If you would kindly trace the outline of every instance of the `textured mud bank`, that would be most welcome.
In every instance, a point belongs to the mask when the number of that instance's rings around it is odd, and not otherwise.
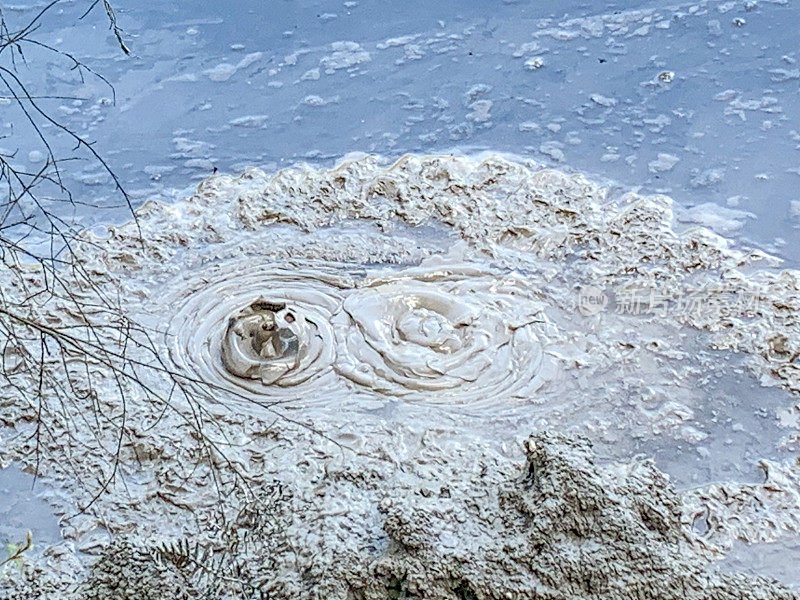
[[[49,546],[20,573],[3,572],[3,585],[12,590],[51,590],[51,596],[149,598],[209,593],[212,597],[339,598],[792,598],[794,593],[766,580],[719,574],[712,565],[736,543],[777,542],[800,530],[800,468],[796,460],[800,383],[800,276],[761,251],[742,249],[704,228],[675,230],[669,197],[614,196],[584,178],[498,157],[407,156],[392,165],[377,157],[358,157],[330,170],[294,168],[271,175],[258,170],[206,180],[192,197],[172,205],[149,203],[138,212],[138,222],[86,236],[75,249],[96,286],[89,290],[73,272],[64,274],[77,298],[125,298],[118,312],[75,312],[64,298],[33,307],[31,318],[45,316],[49,328],[75,335],[94,323],[98,348],[116,350],[90,361],[48,360],[46,376],[80,391],[68,400],[44,395],[41,404],[24,402],[12,386],[3,402],[3,459],[23,465],[59,494],[55,507],[65,541]],[[763,418],[753,399],[731,396],[710,408],[702,387],[735,374],[774,388],[779,409]],[[671,474],[696,473],[678,492],[651,462],[629,457],[659,445],[676,451]],[[46,285],[36,270],[11,271],[3,288],[20,297]],[[741,445],[746,461],[724,477],[704,475],[698,464],[715,466]],[[749,434],[753,418],[775,420],[773,439]],[[41,342],[32,334],[29,348],[6,348],[7,360],[35,353]],[[14,382],[33,386],[35,374],[20,368]],[[123,316],[131,323],[123,343],[114,325]],[[605,450],[597,461],[584,438]],[[122,379],[109,367],[125,357]],[[47,416],[47,428],[36,430],[38,413]],[[85,373],[96,375],[87,391]]]
[[[526,441],[527,463],[513,467],[479,455],[474,457],[481,469],[470,473],[447,473],[448,477],[421,479],[408,486],[387,486],[384,477],[346,467],[329,472],[310,504],[285,489],[220,529],[215,540],[204,537],[172,542],[119,539],[110,545],[90,571],[87,580],[69,590],[76,598],[141,600],[196,597],[355,598],[374,600],[409,598],[452,600],[493,598],[570,599],[790,599],[799,597],[783,587],[762,579],[711,573],[703,561],[684,552],[680,501],[665,476],[648,461],[598,466],[587,441],[539,433]],[[370,526],[368,515],[352,513],[349,525],[340,515],[326,510],[342,485],[363,490],[378,487],[377,521]],[[47,580],[47,576],[29,569],[23,574],[42,597],[55,598],[66,592],[64,584]]]

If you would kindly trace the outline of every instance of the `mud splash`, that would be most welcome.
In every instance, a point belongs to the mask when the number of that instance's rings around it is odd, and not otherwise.
[[[319,327],[312,322],[307,322],[294,307],[261,297],[229,319],[222,345],[222,358],[224,366],[231,374],[251,379],[259,379],[265,386],[284,380],[289,373],[303,370],[303,363],[313,362],[320,354],[319,344],[314,344]]]
[[[168,298],[168,302],[177,308],[169,321],[168,336],[171,340],[170,355],[177,367],[221,389],[275,400],[296,397],[298,385],[308,394],[321,393],[335,383],[333,368],[335,342],[331,321],[341,305],[341,292],[350,284],[339,272],[322,264],[278,263],[255,266],[249,260],[206,271],[198,278],[182,281]],[[256,321],[261,327],[264,318],[281,321],[279,331],[286,332],[280,347],[264,348],[264,340],[255,348],[249,338]],[[277,310],[256,306],[259,302],[276,305]],[[292,323],[285,320],[291,314]]]
[[[795,411],[800,389],[800,275],[776,269],[776,260],[758,251],[739,249],[704,228],[675,231],[669,197],[628,195],[615,199],[584,178],[494,156],[480,160],[447,156],[408,156],[391,165],[376,157],[359,157],[330,170],[289,169],[274,175],[251,169],[238,177],[217,176],[202,183],[193,197],[172,205],[149,203],[138,212],[144,247],[133,224],[111,229],[105,238],[86,233],[81,255],[84,267],[102,276],[106,289],[129,300],[125,307],[138,323],[163,333],[163,354],[187,383],[206,390],[202,408],[213,416],[214,443],[225,450],[219,465],[190,443],[194,431],[176,416],[182,408],[179,398],[166,409],[143,402],[127,407],[131,443],[122,445],[127,485],[116,481],[95,505],[99,520],[86,519],[66,528],[67,535],[85,544],[98,528],[135,534],[134,547],[196,534],[185,513],[238,512],[255,500],[240,488],[243,481],[259,500],[277,481],[291,490],[294,514],[333,519],[324,530],[294,520],[283,528],[287,553],[274,557],[278,578],[287,582],[299,575],[289,556],[305,555],[309,535],[318,541],[328,565],[343,548],[355,565],[387,560],[394,542],[417,548],[418,588],[448,585],[462,559],[436,545],[457,536],[439,516],[455,508],[407,519],[398,538],[382,502],[389,496],[401,503],[435,496],[442,486],[480,485],[488,463],[519,464],[519,442],[533,429],[580,432],[611,447],[646,449],[647,440],[659,436],[701,452],[703,440],[730,434],[697,416],[704,400],[695,387],[699,378],[725,378],[720,350],[738,351],[761,382],[785,389],[786,411]],[[734,541],[770,541],[798,531],[796,463],[774,463],[767,482],[703,482],[681,494],[687,500],[679,524],[670,520],[670,543],[695,561],[722,556]],[[41,474],[69,489],[80,503],[93,494],[74,485],[76,467],[86,482],[116,438],[113,430],[75,433],[66,423],[70,448],[50,447]],[[619,581],[620,589],[663,593],[663,580],[639,574]],[[657,294],[663,303],[642,315],[624,310],[623,297]],[[600,487],[629,466],[603,470],[583,458],[577,468]],[[479,546],[499,543],[490,516],[469,523]],[[595,313],[581,312],[581,296],[588,288],[615,298]],[[29,461],[29,431],[5,436],[15,460]],[[476,595],[503,588],[496,572],[468,583]],[[315,562],[312,570],[344,597],[343,574],[329,573]],[[690,310],[671,311],[678,300],[699,290],[704,301]],[[632,492],[649,498],[649,489],[620,483],[618,502],[632,502]],[[729,598],[739,584],[712,578],[716,597]],[[614,559],[635,573],[639,547]],[[566,580],[578,581],[587,570],[584,564],[566,564]],[[438,555],[447,574],[430,574],[421,566]],[[218,468],[233,490],[220,508]],[[102,401],[118,411],[117,391],[110,380]],[[765,513],[750,510],[759,497],[774,499]],[[726,301],[731,295],[758,299],[745,307]],[[782,448],[793,448],[796,432],[783,432]],[[16,409],[9,419],[24,422],[32,409]],[[539,533],[513,530],[534,547]],[[753,449],[773,456],[775,449],[755,441]],[[602,529],[603,543],[614,544],[614,531]],[[52,318],[69,326],[72,316],[62,312]],[[152,385],[169,392],[171,383],[154,379]],[[278,406],[292,419],[284,422],[272,411]],[[442,531],[438,543],[428,539],[426,531]],[[81,461],[58,461],[68,450]],[[316,494],[332,484],[322,504]],[[297,430],[298,419],[314,431]]]

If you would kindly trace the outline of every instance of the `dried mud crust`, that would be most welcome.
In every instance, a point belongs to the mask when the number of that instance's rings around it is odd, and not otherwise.
[[[375,577],[365,588],[364,598],[383,598],[381,586],[388,583],[411,597],[446,599],[487,598],[585,599],[796,598],[794,594],[764,580],[716,574],[681,553],[680,502],[668,480],[650,461],[622,465],[596,466],[588,441],[539,433],[527,441],[527,470],[523,478],[500,486],[490,498],[481,498],[478,489],[473,497],[431,498],[416,502],[388,501],[382,506],[391,543],[389,551],[370,568]]]
[[[535,434],[526,441],[527,462],[520,476],[510,479],[504,474],[490,473],[442,483],[438,490],[413,485],[403,489],[386,489],[379,506],[384,540],[359,539],[339,548],[335,517],[322,516],[296,494],[283,494],[269,505],[269,517],[246,511],[215,540],[227,539],[243,527],[253,534],[234,557],[213,553],[211,540],[165,544],[163,540],[146,543],[118,539],[93,566],[86,582],[73,588],[71,597],[89,600],[133,600],[163,598],[276,598],[385,600],[399,598],[438,600],[522,599],[549,600],[686,600],[798,599],[799,595],[769,580],[713,572],[704,560],[693,556],[682,548],[681,503],[666,477],[650,461],[597,465],[588,441],[549,434]],[[289,525],[299,514],[302,520],[316,522],[316,535],[306,535],[304,552],[294,554]],[[331,476],[346,477],[346,470]]]

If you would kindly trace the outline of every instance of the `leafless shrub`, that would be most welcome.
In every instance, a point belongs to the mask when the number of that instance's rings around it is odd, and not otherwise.
[[[45,164],[33,169],[18,166],[17,150],[0,151],[0,297],[0,399],[17,411],[18,423],[26,423],[37,474],[46,447],[78,447],[90,444],[105,455],[104,466],[94,479],[79,477],[90,500],[82,507],[86,511],[118,478],[122,448],[136,436],[130,424],[131,411],[140,406],[158,406],[162,416],[170,411],[194,428],[196,441],[208,465],[226,464],[221,431],[208,434],[209,422],[202,400],[209,388],[172,370],[161,358],[152,331],[128,318],[123,302],[108,291],[100,274],[92,271],[81,258],[81,251],[92,243],[68,216],[66,208],[86,203],[72,196],[63,173],[73,161],[93,161],[104,170],[135,221],[136,215],[129,197],[115,173],[92,142],[55,117],[48,101],[65,97],[38,95],[30,79],[29,53],[45,54],[49,63],[59,65],[81,82],[86,78],[96,78],[113,90],[112,85],[75,55],[44,42],[38,35],[42,22],[60,1],[53,0],[23,26],[13,26],[0,9],[0,92],[13,111],[14,136],[32,135],[38,142]],[[122,52],[129,54],[111,4],[103,0],[106,18]],[[237,470],[228,463],[228,481],[214,480],[220,491],[236,477]],[[87,17],[100,0],[95,0],[81,18]],[[153,374],[168,383],[153,385]],[[113,394],[114,402],[109,402],[102,394]],[[60,453],[70,461],[70,451]],[[87,430],[95,440],[86,441]],[[69,151],[60,151],[68,141]],[[10,140],[0,137],[0,145]]]

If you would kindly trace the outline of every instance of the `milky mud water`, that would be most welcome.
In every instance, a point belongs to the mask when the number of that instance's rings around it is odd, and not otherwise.
[[[313,16],[286,10],[260,21],[255,6],[175,8],[145,3],[119,11],[137,54],[129,63],[94,44],[90,24],[77,24],[77,39],[117,87],[117,108],[99,83],[77,85],[75,100],[56,103],[61,115],[105,142],[139,205],[147,246],[142,249],[124,211],[75,211],[78,222],[94,228],[81,252],[111,294],[125,299],[126,314],[149,327],[164,363],[185,377],[203,403],[137,401],[124,406],[130,424],[120,475],[88,513],[82,513],[105,477],[116,440],[115,429],[57,421],[52,434],[71,441],[48,446],[37,486],[48,486],[65,541],[45,547],[34,578],[60,592],[88,577],[96,590],[134,580],[167,582],[186,574],[202,591],[202,572],[184,572],[189,558],[215,556],[226,578],[254,556],[266,569],[241,578],[292,597],[308,597],[310,585],[337,595],[433,589],[453,594],[530,591],[507,576],[531,559],[522,549],[568,535],[599,486],[610,488],[599,530],[580,530],[603,550],[596,564],[625,569],[624,582],[660,594],[707,562],[793,583],[797,528],[797,278],[796,267],[797,75],[793,3],[688,3],[666,8],[647,2],[618,11],[563,5],[555,15],[525,3],[502,5],[489,17],[482,4],[419,6],[415,18],[370,19],[387,8],[363,2],[320,6]],[[303,360],[270,372],[271,383],[230,371],[221,357],[229,322],[262,298],[295,311],[309,324]],[[4,408],[4,459],[32,470],[31,410],[10,398]],[[564,529],[518,530],[517,519],[543,518],[547,500],[563,502]],[[98,200],[107,177],[89,166],[75,176],[80,195]],[[548,478],[531,498],[530,464],[580,490],[585,497],[564,495]],[[586,436],[595,443],[596,460],[567,438],[527,443],[529,433],[555,432]],[[254,163],[263,168],[207,180],[187,201],[175,190],[218,169],[235,173]],[[196,408],[220,454],[210,460],[187,416]],[[722,595],[743,584],[750,594],[781,592],[757,582],[739,584],[712,573],[709,580]],[[637,461],[649,455],[679,488],[679,512],[659,475]],[[123,415],[111,377],[98,398],[111,415]],[[500,569],[478,550],[505,541]],[[615,545],[648,556],[637,564],[605,551]],[[562,589],[585,577],[579,564],[563,572]],[[151,373],[153,389],[170,399],[173,383]],[[234,532],[254,532],[236,551],[224,551]],[[758,565],[765,547],[777,556],[774,570]],[[664,563],[677,579],[658,579],[652,566]],[[55,311],[54,322],[76,327],[73,314]],[[24,148],[18,161],[33,166],[42,158]],[[75,30],[55,29],[52,41],[76,38]],[[89,396],[79,412],[89,416],[98,404]],[[476,564],[475,572],[457,575],[464,562]],[[340,157],[350,150],[377,156]],[[607,535],[631,527],[631,537]],[[543,566],[526,581],[542,581]],[[515,153],[506,159],[480,150]],[[298,160],[311,165],[280,171]],[[565,558],[553,547],[546,560]]]
[[[254,164],[273,170],[300,160],[330,166],[350,150],[398,156],[406,152],[431,153],[457,149],[511,152],[607,181],[626,189],[666,193],[675,198],[681,222],[706,224],[726,235],[735,233],[796,262],[797,186],[800,181],[798,59],[793,24],[799,18],[796,3],[788,1],[636,2],[598,4],[571,2],[550,6],[524,0],[497,5],[489,14],[482,2],[414,2],[392,7],[371,0],[347,3],[322,1],[266,11],[259,2],[239,2],[234,6],[166,4],[147,0],[115,7],[134,56],[123,59],[112,37],[93,19],[78,20],[85,8],[70,3],[42,22],[43,40],[74,52],[115,85],[115,96],[101,80],[76,80],[69,71],[52,64],[37,91],[75,99],[43,100],[66,123],[94,138],[138,203],[153,197],[171,198],[192,179],[202,179],[215,168],[231,173]],[[78,197],[100,201],[101,211],[76,209],[74,216],[87,225],[128,218],[122,204],[110,196],[108,175],[88,163],[65,174]],[[30,168],[45,160],[33,131],[9,127],[13,112],[2,119],[9,135],[2,147],[20,149],[15,162]],[[21,2],[5,7],[10,22],[34,16],[38,5]]]

